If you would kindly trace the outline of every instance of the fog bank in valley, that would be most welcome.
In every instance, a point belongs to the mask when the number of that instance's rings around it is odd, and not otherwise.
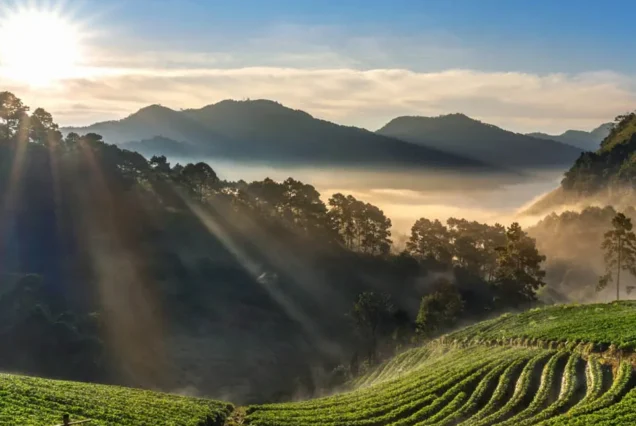
[[[315,186],[325,201],[335,193],[350,194],[361,200],[374,204],[381,208],[392,221],[395,242],[399,243],[399,237],[408,234],[414,222],[422,217],[444,221],[451,217],[462,218],[491,224],[498,223],[507,225],[516,220],[526,226],[534,223],[542,217],[526,217],[518,214],[527,205],[557,187],[565,170],[557,169],[521,172],[516,175],[492,174],[471,174],[448,171],[415,170],[405,171],[341,168],[313,168],[228,162],[208,159],[208,163],[213,167],[221,179],[250,181],[263,179],[267,177],[279,181],[292,177]],[[185,164],[188,159],[172,159]]]

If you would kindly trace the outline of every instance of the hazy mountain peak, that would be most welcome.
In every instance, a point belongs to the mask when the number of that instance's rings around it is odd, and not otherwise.
[[[140,109],[136,112],[130,115],[128,118],[133,117],[143,117],[154,116],[164,114],[171,114],[176,112],[176,111],[164,106],[157,104],[153,104],[148,106],[147,106]]]
[[[279,102],[266,99],[257,99],[235,100],[230,99],[223,100],[214,104],[211,104],[199,109],[191,109],[184,111],[188,114],[194,115],[221,114],[235,114],[239,115],[248,114],[268,114],[294,116],[302,116],[306,118],[313,118],[311,115],[301,110],[293,109],[286,106]]]
[[[568,130],[559,135],[554,135],[538,132],[526,134],[530,136],[537,138],[553,140],[568,144],[582,149],[586,151],[595,151],[599,148],[601,143],[609,134],[613,126],[613,123],[604,123],[593,130],[589,132],[581,130]]]
[[[486,123],[468,116],[464,113],[456,112],[458,113],[453,113],[436,116],[402,116],[394,118],[381,129],[377,131],[381,134],[383,130],[397,125],[418,126],[426,126],[428,130],[437,129],[449,129],[453,126],[459,126],[477,128],[484,128],[497,129],[504,132],[508,132],[494,125]]]
[[[548,141],[508,131],[493,125],[476,120],[461,113],[456,113],[435,117],[404,116],[393,119],[376,133],[401,139],[406,141],[460,155],[467,156],[480,161],[500,166],[511,166],[536,168],[568,165],[578,157],[580,150],[572,146],[555,141]]]

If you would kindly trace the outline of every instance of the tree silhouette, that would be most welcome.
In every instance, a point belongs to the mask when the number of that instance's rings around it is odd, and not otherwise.
[[[451,249],[455,266],[460,266],[488,281],[492,280],[492,275],[496,266],[496,248],[505,245],[505,229],[502,225],[496,224],[493,226],[463,219],[449,218],[447,222],[452,249]]]
[[[383,326],[392,323],[393,306],[388,295],[371,292],[364,292],[359,295],[352,309],[351,316],[357,328],[361,335],[367,342],[369,359],[374,361],[377,348],[378,337]]]
[[[617,213],[612,220],[613,229],[607,231],[604,235],[604,240],[601,246],[605,253],[604,257],[606,268],[606,274],[600,277],[597,287],[599,291],[605,288],[609,283],[613,281],[613,272],[616,271],[616,300],[620,300],[620,278],[621,270],[629,271],[632,275],[636,275],[636,236],[632,230],[633,226],[630,218],[626,217],[623,213]]]
[[[37,108],[32,113],[29,120],[29,137],[32,142],[52,146],[57,146],[62,140],[62,135],[59,131],[59,126],[55,123],[51,114],[41,108]]]
[[[29,110],[29,108],[23,104],[21,100],[13,94],[9,92],[0,92],[0,138],[7,140],[13,138],[17,133],[23,120]]]
[[[464,306],[464,302],[456,287],[448,280],[442,278],[435,286],[434,291],[430,294],[422,297],[416,321],[417,332],[426,337],[430,337],[445,327],[449,327],[453,325],[463,310]]]
[[[536,291],[544,285],[545,272],[540,265],[547,258],[540,254],[536,247],[535,240],[531,238],[524,232],[519,224],[515,222],[506,230],[506,240],[505,245],[497,249],[497,265],[494,275],[493,285],[497,293],[497,301],[500,305],[509,306],[521,305],[536,300]]]
[[[420,218],[413,226],[411,230],[411,235],[406,247],[407,251],[415,257],[424,259],[431,258],[443,263],[451,263],[453,255],[450,238],[451,236],[447,227],[442,224],[439,220],[432,221],[425,218]]]
[[[392,242],[390,238],[392,224],[390,219],[386,217],[383,211],[374,205],[360,201],[350,195],[346,196],[337,192],[329,200],[329,216],[336,231],[347,248],[357,251],[374,255],[385,255],[389,253]]]
[[[209,194],[209,193],[219,181],[218,177],[212,168],[207,163],[199,162],[199,163],[186,165],[181,172],[181,176],[182,180],[191,191],[194,197],[200,201],[203,202]]]
[[[153,169],[159,173],[163,173],[166,174],[171,172],[170,164],[165,156],[161,155],[162,156],[154,156],[150,159],[149,164]]]

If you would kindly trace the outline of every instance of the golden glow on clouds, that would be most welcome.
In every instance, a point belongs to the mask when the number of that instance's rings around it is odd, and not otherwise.
[[[0,70],[3,77],[38,87],[47,86],[63,79],[77,77],[83,54],[82,43],[83,36],[78,23],[74,23],[58,9],[31,4],[26,7],[22,6],[6,7],[0,11]]]

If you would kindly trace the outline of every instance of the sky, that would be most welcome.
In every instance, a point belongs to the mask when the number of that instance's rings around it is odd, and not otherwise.
[[[0,90],[11,90],[31,105],[46,107],[62,125],[83,125],[98,121],[122,118],[147,105],[157,103],[176,109],[201,107],[224,99],[269,98],[324,119],[374,130],[400,114],[433,116],[457,112],[518,132],[542,131],[555,134],[571,128],[589,130],[636,106],[636,65],[632,18],[636,12],[636,3],[627,1],[551,0],[337,0],[117,0],[0,0],[0,27],[10,21],[20,9],[53,11],[80,36],[81,55],[72,70],[43,85],[9,72],[0,48]],[[28,46],[56,50],[45,41],[56,39],[45,34]],[[65,56],[63,38],[56,57],[45,58],[50,65]],[[20,45],[20,37],[7,37]]]

